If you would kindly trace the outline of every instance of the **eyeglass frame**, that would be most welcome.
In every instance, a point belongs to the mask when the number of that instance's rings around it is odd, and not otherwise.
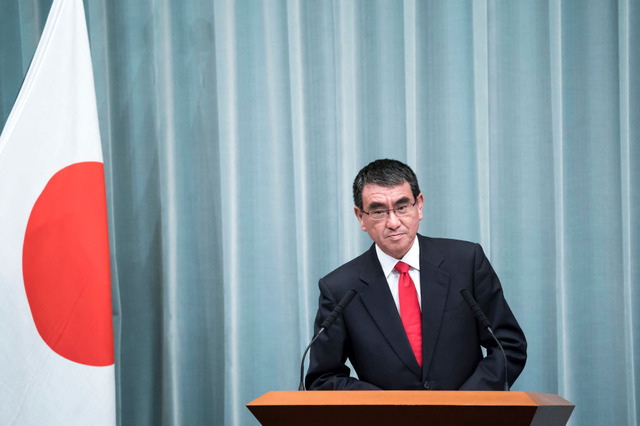
[[[374,221],[380,221],[387,220],[390,216],[390,212],[393,211],[396,216],[401,217],[406,217],[415,207],[417,203],[418,199],[416,197],[415,201],[411,205],[408,201],[406,205],[408,209],[406,213],[402,214],[398,214],[397,209],[405,206],[403,205],[389,209],[372,210],[368,212],[362,209],[360,211],[365,214],[366,214]],[[375,218],[370,214],[378,212],[383,212],[384,210],[385,216],[378,219]]]

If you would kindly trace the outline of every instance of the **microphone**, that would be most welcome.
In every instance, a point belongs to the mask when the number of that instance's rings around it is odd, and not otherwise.
[[[491,328],[491,324],[486,316],[471,294],[467,289],[463,289],[459,292],[465,300],[474,315],[479,322],[482,327],[488,331],[497,344],[502,353],[504,361],[505,378],[504,385],[504,391],[510,391],[509,387],[507,375],[508,375],[508,368],[506,355],[504,350],[500,342],[495,335]]]
[[[357,293],[354,289],[350,289],[342,298],[327,318],[322,322],[320,329],[306,348],[303,354],[300,370],[300,378],[299,391],[306,391],[304,383],[304,363],[307,353],[312,345],[324,331],[330,327],[342,313],[345,308],[351,301]]]

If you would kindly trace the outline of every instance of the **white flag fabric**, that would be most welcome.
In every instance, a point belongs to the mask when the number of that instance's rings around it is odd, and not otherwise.
[[[116,416],[114,360],[106,202],[103,165],[92,69],[84,10],[82,0],[54,0],[44,31],[16,102],[0,138],[0,425],[114,425]]]

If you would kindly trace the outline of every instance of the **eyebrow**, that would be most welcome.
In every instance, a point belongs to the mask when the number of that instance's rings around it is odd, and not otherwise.
[[[387,206],[382,203],[377,202],[373,202],[368,205],[368,210],[380,209],[387,208],[385,207]]]
[[[410,204],[411,202],[410,198],[405,196],[398,200],[394,203],[394,206],[397,206],[403,204]]]
[[[378,202],[373,202],[368,205],[368,208],[371,212],[371,210],[380,209],[386,209],[387,206],[385,204]],[[411,202],[410,198],[409,198],[405,196],[396,201],[393,205],[396,206],[404,204],[410,204]]]

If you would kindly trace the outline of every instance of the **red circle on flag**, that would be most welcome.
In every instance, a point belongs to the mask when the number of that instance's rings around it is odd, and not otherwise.
[[[52,177],[35,203],[28,221],[23,248],[23,274],[26,293],[34,321],[39,334],[49,347],[61,356],[78,363],[95,366],[106,366],[114,363],[113,334],[106,201],[103,166],[101,162],[84,162],[71,165],[61,170]]]

